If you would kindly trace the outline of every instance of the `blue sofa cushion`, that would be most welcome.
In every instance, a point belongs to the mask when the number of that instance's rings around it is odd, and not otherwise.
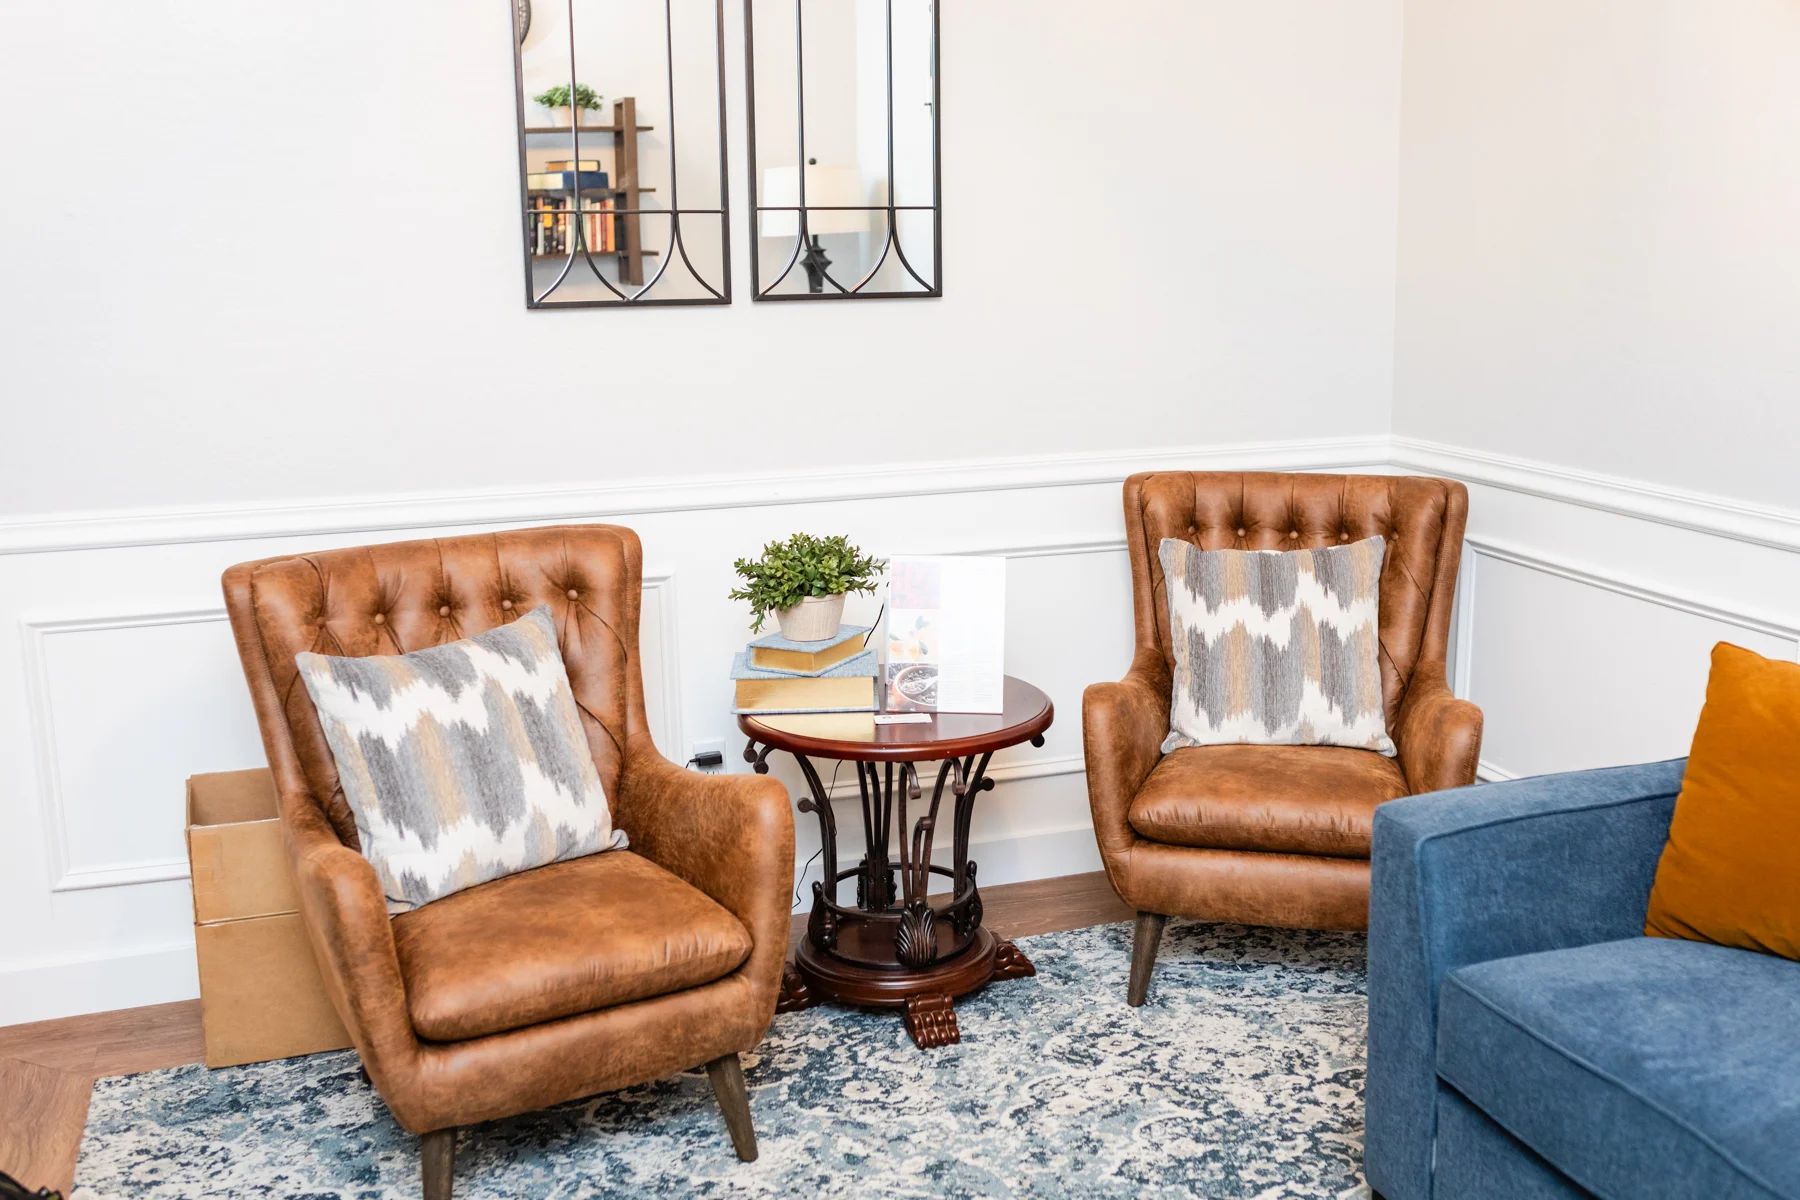
[[[1447,975],[1439,1002],[1438,1074],[1487,1115],[1585,1188],[1608,1200],[1800,1200],[1800,962],[1715,945],[1656,938],[1634,938],[1489,961],[1460,968]]]

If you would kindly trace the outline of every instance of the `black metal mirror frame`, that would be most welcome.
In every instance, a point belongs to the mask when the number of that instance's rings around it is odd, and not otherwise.
[[[798,169],[798,205],[762,206],[758,196],[754,28],[754,0],[744,0],[744,32],[750,202],[749,239],[753,297],[756,301],[784,301],[937,298],[942,296],[942,218],[940,54],[939,0],[931,4],[932,122],[932,203],[928,205],[899,205],[894,202],[893,0],[886,0],[887,204],[859,206],[816,206],[814,210],[883,212],[887,217],[887,237],[879,257],[860,282],[847,287],[823,270],[827,291],[774,293],[795,268],[809,239],[805,167]],[[761,280],[758,222],[762,212],[795,212],[800,216],[794,250],[778,277],[765,288]],[[933,281],[928,285],[909,262],[900,243],[896,213],[903,211],[930,211],[933,215]],[[803,0],[795,0],[797,160],[806,164]],[[921,290],[871,292],[862,290],[879,272],[892,252],[910,276],[921,285]]]
[[[553,282],[540,293],[535,293],[529,230],[535,219],[549,210],[533,208],[530,196],[522,48],[525,34],[519,23],[519,0],[508,0],[509,26],[512,32],[518,141],[520,202],[523,221],[521,236],[526,304],[527,309],[659,307],[731,304],[730,184],[726,98],[724,0],[715,0],[719,150],[719,208],[683,208],[680,203],[676,115],[674,97],[674,52],[672,0],[665,0],[665,82],[668,105],[668,142],[670,202],[668,209],[611,209],[608,216],[667,216],[671,222],[669,245],[653,277],[629,293],[606,278],[594,261],[594,251],[586,245],[584,221],[571,222],[575,233],[566,263]],[[714,288],[689,259],[681,231],[682,216],[715,215],[721,222],[722,287]],[[574,270],[578,256],[614,299],[556,300],[549,299]],[[650,295],[678,255],[695,280],[711,295],[699,297],[654,298]],[[572,94],[577,86],[574,0],[567,0],[569,47],[569,87]],[[572,115],[570,133],[571,156],[578,164],[581,158],[580,109]],[[572,191],[573,211],[581,211],[580,171],[576,171]]]

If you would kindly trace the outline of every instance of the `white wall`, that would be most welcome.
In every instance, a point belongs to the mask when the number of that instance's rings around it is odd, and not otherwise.
[[[1186,463],[1299,469],[1380,464],[1390,390],[1400,2],[1141,3],[1102,10],[1076,0],[947,3],[943,14],[945,299],[811,306],[749,303],[743,178],[735,179],[738,304],[688,311],[526,313],[521,302],[508,5],[503,1],[211,5],[92,2],[18,7],[0,44],[0,143],[9,149],[0,214],[0,932],[0,1023],[195,995],[180,829],[182,778],[257,763],[260,752],[219,605],[218,572],[251,556],[478,527],[613,518],[639,529],[651,575],[644,649],[659,737],[672,756],[717,737],[742,771],[726,708],[726,656],[747,634],[744,612],[724,599],[731,559],[795,529],[848,532],[876,552],[986,550],[1012,555],[1009,669],[1046,686],[1059,708],[1047,747],[1011,755],[976,829],[985,883],[1093,868],[1078,747],[1080,688],[1124,670],[1131,636],[1117,483],[1129,470]],[[838,450],[785,439],[779,421],[795,398],[821,404]],[[741,7],[726,4],[735,167],[742,169]],[[1077,226],[1055,201],[1095,207]],[[226,211],[239,201],[261,205],[254,222]]]
[[[1393,432],[1397,465],[1471,480],[1470,551],[1463,570],[1459,688],[1487,712],[1484,771],[1494,777],[1674,756],[1687,752],[1713,642],[1725,639],[1790,660],[1800,653],[1800,475],[1793,468],[1800,423],[1800,4],[1790,0],[1406,0]]]
[[[253,1],[224,8],[170,0],[17,5],[0,46],[0,143],[8,148],[8,186],[0,192],[0,333],[11,428],[0,446],[0,514],[195,504],[811,467],[817,450],[774,435],[771,404],[806,399],[830,406],[834,430],[885,462],[1370,432],[1385,426],[1389,390],[1400,0],[1148,1],[1101,10],[1077,0],[955,2],[942,13],[946,295],[940,304],[749,305],[743,179],[736,183],[738,305],[696,312],[548,313],[522,309],[508,6],[503,0]],[[741,5],[726,4],[734,167],[742,172]],[[1093,204],[1080,223],[1051,200]],[[254,202],[259,213],[233,218],[225,205]],[[471,431],[507,422],[504,437]]]
[[[1397,434],[1771,504],[1800,507],[1793,449],[1800,440],[1800,58],[1800,5],[1793,0],[1410,0],[1406,3],[1394,423]]]

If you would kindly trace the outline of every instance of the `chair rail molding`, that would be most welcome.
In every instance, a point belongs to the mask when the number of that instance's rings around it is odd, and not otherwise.
[[[546,488],[502,488],[178,508],[151,508],[19,517],[0,521],[0,555],[432,528],[533,524],[662,513],[1117,483],[1134,472],[1157,469],[1308,471],[1382,467],[1389,458],[1388,437],[1375,435],[1037,456],[992,457],[905,464],[854,471],[658,478]]]
[[[1419,470],[1543,498],[1786,551],[1800,551],[1800,510],[1740,501],[1728,497],[1401,436],[1390,438],[1389,462],[1393,468]]]
[[[63,782],[57,746],[57,733],[46,647],[47,639],[60,635],[227,621],[223,606],[66,616],[25,616],[20,618],[34,767],[52,892],[61,892],[169,881],[190,876],[186,857],[84,865],[71,861]]]

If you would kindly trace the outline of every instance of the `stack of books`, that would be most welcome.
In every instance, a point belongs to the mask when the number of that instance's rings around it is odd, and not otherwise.
[[[528,174],[527,187],[538,219],[533,224],[532,251],[535,255],[565,255],[573,248],[577,232],[573,221],[580,220],[579,236],[584,249],[596,253],[613,253],[618,249],[612,200],[605,195],[609,190],[609,177],[597,160],[558,160],[545,163],[546,171]],[[579,209],[574,205],[577,186],[581,191]]]
[[[793,642],[777,633],[754,640],[735,657],[732,674],[735,685],[735,714],[876,712],[878,666],[876,650],[863,647],[870,629],[845,625],[831,640],[816,642]]]

